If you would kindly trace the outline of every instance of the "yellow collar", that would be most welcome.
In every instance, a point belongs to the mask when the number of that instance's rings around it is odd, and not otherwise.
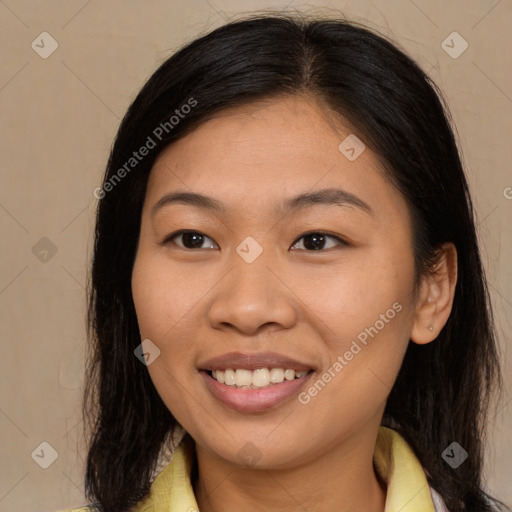
[[[404,439],[396,431],[380,426],[374,453],[374,462],[377,473],[387,485],[387,492],[385,512],[435,512],[434,506],[425,474],[418,460]],[[191,441],[187,438],[177,447],[172,460],[156,478],[151,487],[149,496],[136,508],[136,512],[170,512],[179,510],[186,511],[199,511],[190,479],[193,453]]]
[[[435,512],[434,506],[429,487],[423,468],[412,450],[403,438],[396,431],[380,426],[374,453],[374,464],[377,472],[387,485],[387,491],[385,507],[385,512]]]

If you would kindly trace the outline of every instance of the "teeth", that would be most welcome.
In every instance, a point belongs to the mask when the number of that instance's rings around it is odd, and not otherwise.
[[[257,369],[252,372],[252,384],[257,387],[265,387],[269,385],[270,381],[270,374],[268,369],[266,368],[262,368],[264,369]]]
[[[274,368],[270,370],[269,374],[270,382],[275,383],[279,383],[283,381],[284,379],[284,370],[280,368]]]
[[[284,378],[289,381],[294,380],[295,376],[295,371],[290,369],[289,369],[284,372]]]
[[[301,378],[308,374],[308,371],[296,371],[292,369],[274,368],[270,369],[266,368],[261,368],[253,371],[245,369],[228,369],[224,371],[218,370],[212,371],[212,377],[222,384],[243,389],[251,389],[267,387],[274,384],[278,384],[286,380],[291,381],[297,378]]]
[[[235,379],[235,373],[233,370],[229,369],[224,372],[224,378],[225,382],[223,382],[227,385],[232,386],[236,384]]]
[[[252,383],[252,373],[250,370],[242,369],[237,369],[235,373],[235,382],[238,387],[243,386],[250,386]],[[217,373],[223,373],[219,371],[218,371]]]

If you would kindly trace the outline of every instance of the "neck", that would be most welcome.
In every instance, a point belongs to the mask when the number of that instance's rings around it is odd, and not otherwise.
[[[260,511],[281,512],[292,510],[306,510],[310,512],[331,512],[335,510],[341,512],[384,512],[386,493],[384,485],[380,483],[373,467],[373,454],[377,433],[375,428],[371,431],[360,431],[337,445],[328,447],[321,455],[291,468],[281,469],[266,469],[244,468],[223,459],[218,458],[196,444],[197,468],[198,474],[194,489],[200,512],[233,512],[241,510],[252,512]]]

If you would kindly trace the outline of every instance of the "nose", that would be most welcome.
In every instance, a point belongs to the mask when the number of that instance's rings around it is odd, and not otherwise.
[[[254,335],[266,328],[291,328],[297,321],[297,310],[293,293],[287,286],[290,286],[274,267],[262,256],[252,263],[247,263],[236,254],[232,257],[233,268],[215,288],[208,312],[209,323],[212,327],[218,329],[235,329],[246,335]]]

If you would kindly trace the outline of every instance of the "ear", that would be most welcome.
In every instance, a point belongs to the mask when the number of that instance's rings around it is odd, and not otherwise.
[[[435,340],[447,321],[452,309],[457,279],[457,250],[452,242],[441,244],[438,250],[439,257],[433,270],[421,278],[420,288],[415,308],[414,321],[410,337],[413,342],[419,344],[425,344]]]

